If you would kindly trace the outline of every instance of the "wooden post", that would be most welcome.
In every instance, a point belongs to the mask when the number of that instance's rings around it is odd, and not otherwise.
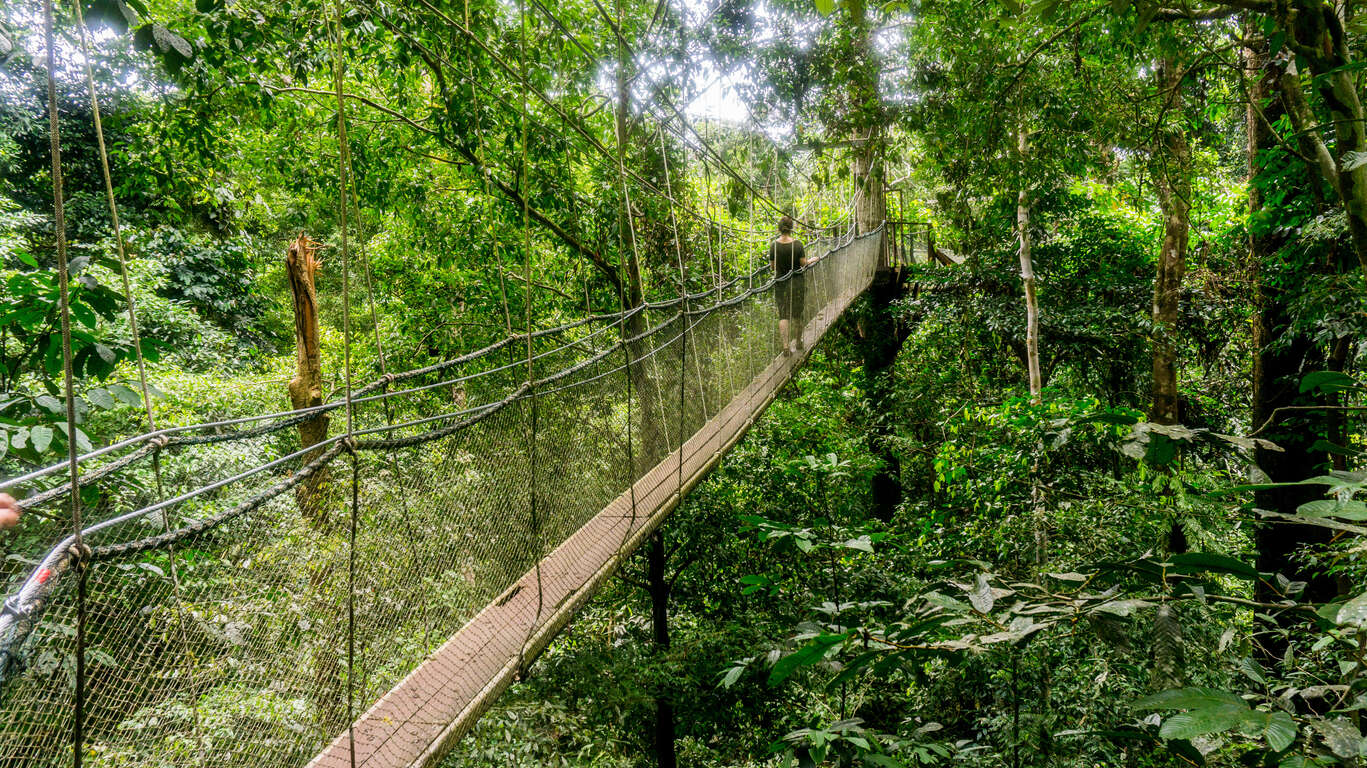
[[[296,373],[287,385],[292,407],[296,410],[319,406],[323,404],[318,310],[315,277],[322,262],[315,255],[320,246],[301,232],[298,238],[289,246],[286,259],[286,268],[293,300],[296,343]],[[328,480],[325,468],[313,475],[296,488],[296,497],[302,514],[317,527],[326,526],[326,508],[319,493]],[[329,420],[325,413],[320,414],[299,424],[298,429],[302,449],[317,444],[326,438]],[[304,454],[304,463],[313,460],[319,453],[321,449]]]

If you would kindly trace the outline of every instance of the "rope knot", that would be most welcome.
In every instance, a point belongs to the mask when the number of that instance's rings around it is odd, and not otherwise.
[[[397,380],[397,376],[392,373],[385,373],[380,379],[384,384],[386,388],[393,384]]]
[[[150,440],[151,445],[158,451],[163,450],[170,444],[170,439],[165,435],[157,435]]]
[[[91,547],[82,541],[72,544],[67,550],[73,566],[77,568],[84,568],[93,558],[93,551]]]
[[[357,451],[358,442],[354,436],[346,436],[341,442],[342,448],[354,456]]]

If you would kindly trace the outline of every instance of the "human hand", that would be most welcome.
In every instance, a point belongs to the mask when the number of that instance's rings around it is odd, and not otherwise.
[[[4,493],[0,493],[0,529],[8,529],[13,527],[18,524],[21,515],[21,511],[16,500],[8,494]]]

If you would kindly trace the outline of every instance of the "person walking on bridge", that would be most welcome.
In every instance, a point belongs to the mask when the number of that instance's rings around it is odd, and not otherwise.
[[[779,219],[777,227],[780,236],[770,244],[770,258],[776,280],[775,295],[779,318],[779,334],[785,357],[803,350],[802,332],[805,296],[804,277],[795,272],[809,263],[805,251],[804,244],[793,237],[794,220],[785,214]]]

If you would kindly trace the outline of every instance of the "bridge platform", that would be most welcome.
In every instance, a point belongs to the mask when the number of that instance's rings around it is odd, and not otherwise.
[[[753,424],[804,360],[805,353],[777,357],[678,450],[666,457],[485,608],[361,716],[308,765],[314,768],[426,768],[435,765],[518,675],[521,668],[539,655],[595,592],[678,505],[683,495],[696,486]],[[817,313],[804,330],[804,348],[810,352],[859,294],[860,290],[839,295]]]

